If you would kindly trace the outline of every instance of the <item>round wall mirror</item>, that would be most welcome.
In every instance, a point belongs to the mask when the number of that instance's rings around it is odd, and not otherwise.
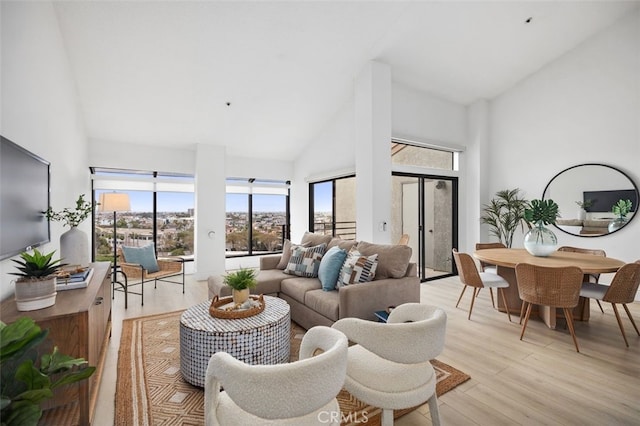
[[[595,237],[610,234],[624,228],[637,214],[639,195],[638,188],[631,178],[623,172],[611,166],[599,164],[580,164],[563,170],[552,178],[545,188],[542,199],[553,199],[559,206],[560,216],[556,222],[555,226],[562,231],[572,235],[584,237]]]

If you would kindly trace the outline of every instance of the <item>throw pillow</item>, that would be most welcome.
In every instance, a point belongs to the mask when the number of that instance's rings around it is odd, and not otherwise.
[[[339,288],[348,285],[372,281],[375,276],[377,265],[377,254],[369,256],[363,256],[359,251],[352,249],[348,254],[339,275],[336,285]]]
[[[122,246],[123,254],[126,263],[140,264],[148,273],[158,272],[159,268],[156,257],[154,244],[152,243],[143,247],[134,247]]]
[[[378,265],[376,273],[376,279],[397,278],[401,278],[405,276],[411,259],[412,253],[411,247],[404,245],[373,244],[361,240],[356,247],[361,254],[366,256],[370,256],[374,254],[378,254]]]
[[[291,248],[298,246],[298,245],[294,244],[289,240],[285,239],[283,246],[282,255],[279,262],[276,267],[277,269],[284,270],[288,264],[291,256]],[[305,248],[308,244],[299,244]]]
[[[303,277],[317,277],[320,262],[325,252],[326,244],[321,244],[321,245],[310,247],[306,247],[296,246],[291,249],[291,256],[287,266],[283,272],[287,274]]]
[[[327,244],[331,241],[332,237],[331,235],[326,235],[318,233],[305,232],[301,240],[301,244],[307,244],[307,246],[316,246],[322,244]]]
[[[321,260],[318,271],[318,277],[321,282],[323,291],[330,291],[334,290],[342,267],[347,256],[347,251],[336,246],[329,249],[324,255]]]

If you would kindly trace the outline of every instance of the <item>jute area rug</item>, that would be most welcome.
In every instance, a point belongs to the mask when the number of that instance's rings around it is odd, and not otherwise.
[[[180,371],[180,351],[179,322],[182,311],[176,312],[124,320],[119,352],[115,404],[115,424],[140,426],[145,425],[204,425],[204,389],[193,386],[182,379]],[[381,410],[363,403],[344,390],[337,396],[346,426],[352,424],[363,424],[365,419],[367,426],[380,425]],[[434,359],[432,363],[437,373],[437,395],[441,395],[467,380],[470,376]],[[291,333],[291,362],[296,360],[304,329],[292,322]],[[396,419],[418,407],[404,410],[396,410],[394,414]]]

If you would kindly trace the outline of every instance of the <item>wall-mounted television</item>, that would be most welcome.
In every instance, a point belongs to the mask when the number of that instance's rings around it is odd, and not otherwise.
[[[50,242],[50,225],[45,213],[49,206],[50,180],[50,163],[0,135],[0,259],[4,259],[44,244]]]
[[[591,205],[588,210],[590,212],[611,212],[613,205],[617,203],[620,200],[630,200],[632,204],[632,212],[636,212],[638,202],[636,190],[632,189],[626,190],[593,191],[587,191],[583,192],[583,201],[591,200]]]

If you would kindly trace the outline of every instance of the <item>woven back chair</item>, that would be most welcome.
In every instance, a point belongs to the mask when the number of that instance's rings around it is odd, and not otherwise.
[[[559,251],[589,254],[597,256],[606,257],[606,252],[601,249],[591,249],[581,248],[569,246],[562,246],[557,249]],[[589,274],[589,282],[593,282],[598,283],[600,274]],[[596,301],[602,313],[604,313],[604,310],[599,300],[597,298]]]
[[[583,283],[580,293],[581,296],[603,301],[611,303],[613,309],[624,340],[627,347],[629,346],[621,319],[617,308],[617,304],[621,304],[625,310],[629,319],[638,335],[640,336],[640,332],[626,304],[633,303],[636,294],[640,285],[640,261],[624,265],[618,270],[609,286],[595,283]]]
[[[144,284],[153,280],[155,289],[157,286],[157,281],[163,281],[175,284],[181,283],[170,280],[165,280],[165,278],[175,276],[183,273],[183,262],[175,260],[163,259],[156,259],[159,270],[155,272],[150,272],[140,264],[136,263],[127,262],[122,249],[118,247],[118,265],[125,278],[125,283],[124,290],[126,299],[127,293],[141,295],[141,305],[144,305]],[[133,292],[128,287],[140,285],[141,289],[139,293]],[[184,278],[182,282],[184,294]]]
[[[524,335],[533,304],[562,308],[577,352],[580,352],[575,334],[571,309],[575,308],[578,304],[583,277],[582,269],[573,266],[567,267],[544,267],[523,263],[519,263],[515,268],[519,295],[526,309],[520,339],[521,341]]]
[[[475,248],[476,251],[485,249],[489,249],[506,248],[506,247],[503,243],[497,242],[493,242],[495,243],[476,243]],[[494,268],[496,266],[486,262],[480,261],[480,264],[483,271],[487,271],[487,267]]]
[[[460,279],[464,286],[456,304],[456,309],[462,298],[467,286],[473,287],[473,295],[471,301],[468,317],[470,319],[475,299],[482,288],[497,288],[502,297],[507,313],[509,321],[511,322],[510,313],[504,292],[504,288],[509,287],[509,283],[503,278],[497,274],[484,272],[479,272],[474,260],[468,253],[460,253],[455,249],[452,250],[454,259]],[[493,295],[491,292],[492,298],[493,305]]]

